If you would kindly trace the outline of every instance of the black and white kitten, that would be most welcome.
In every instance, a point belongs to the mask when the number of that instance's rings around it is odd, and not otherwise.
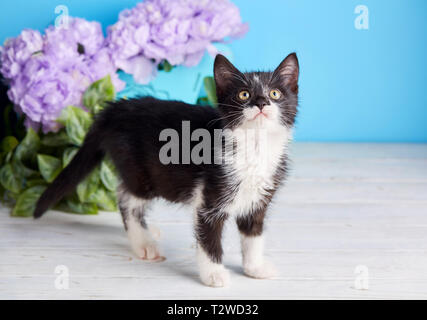
[[[201,280],[204,284],[215,287],[225,286],[229,280],[229,274],[222,264],[223,251],[221,241],[224,222],[229,218],[235,219],[240,230],[244,272],[251,277],[264,279],[275,275],[274,267],[263,260],[263,226],[267,208],[277,189],[285,177],[287,165],[287,147],[290,140],[297,110],[299,66],[297,56],[293,53],[283,60],[274,72],[259,72],[243,73],[238,70],[221,54],[215,58],[214,72],[218,101],[218,108],[190,105],[176,101],[162,101],[150,97],[112,102],[98,115],[78,153],[39,199],[34,215],[37,219],[50,207],[72,191],[100,162],[106,155],[110,156],[118,171],[121,181],[118,193],[118,203],[132,248],[137,256],[143,259],[154,260],[161,258],[157,244],[147,226],[145,216],[148,205],[154,198],[163,198],[173,203],[191,204],[194,209],[194,223],[197,242],[197,257]],[[183,123],[190,124],[190,134],[202,129],[213,137],[218,131],[222,132],[221,141],[232,141],[233,148],[226,148],[223,143],[206,151],[203,159],[212,161],[196,161],[188,154],[198,141],[193,135],[189,143]],[[190,144],[190,149],[179,148],[179,160],[165,164],[160,155],[168,143],[171,150],[178,144]],[[178,133],[179,139],[164,139],[164,130],[172,130]]]

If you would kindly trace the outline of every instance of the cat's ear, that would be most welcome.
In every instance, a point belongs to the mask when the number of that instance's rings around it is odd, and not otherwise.
[[[296,53],[291,53],[281,62],[274,72],[274,76],[279,75],[282,80],[284,86],[289,87],[292,92],[298,93],[298,88],[299,68],[299,64],[298,59]]]
[[[224,56],[220,54],[218,54],[215,59],[214,66],[214,77],[216,85],[217,90],[217,94],[220,98],[222,96],[226,93],[228,87],[232,82],[232,80],[241,77],[242,75],[238,69],[234,67],[232,63]]]

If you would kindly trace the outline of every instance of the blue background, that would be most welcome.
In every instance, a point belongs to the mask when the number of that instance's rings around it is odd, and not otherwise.
[[[275,68],[289,52],[296,51],[300,57],[301,71],[300,85],[301,91],[300,113],[295,137],[300,141],[366,141],[389,142],[427,142],[427,1],[423,0],[271,0],[234,0],[240,9],[244,21],[250,22],[250,30],[246,37],[231,44],[236,66],[245,70]],[[0,41],[19,34],[22,28],[34,28],[42,30],[56,18],[54,8],[61,4],[68,6],[70,15],[100,21],[104,27],[115,22],[120,9],[133,6],[138,0],[42,0],[36,1],[22,0],[0,2]],[[356,17],[354,10],[359,3],[369,7],[369,30],[355,30],[354,23]]]

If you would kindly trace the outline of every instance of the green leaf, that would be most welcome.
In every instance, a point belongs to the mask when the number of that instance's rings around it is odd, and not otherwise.
[[[42,193],[45,191],[46,187],[47,186],[37,185],[26,190],[20,195],[12,212],[12,216],[19,217],[27,217],[32,216],[37,202]]]
[[[98,213],[98,208],[96,204],[94,203],[82,203],[76,200],[72,199],[66,199],[66,204],[71,211],[71,212],[81,214],[94,215]]]
[[[90,201],[90,198],[93,193],[95,193],[99,186],[100,178],[99,173],[99,169],[97,168],[77,186],[77,193],[78,197],[81,202],[86,202]]]
[[[36,155],[38,150],[39,150],[40,144],[40,139],[37,134],[34,130],[30,128],[28,130],[26,135],[19,145],[17,147],[15,153],[15,158],[21,161],[30,161]]]
[[[9,151],[6,156],[5,159],[6,164],[8,161],[9,163],[13,155],[13,151]]]
[[[173,67],[166,59],[163,63],[163,70],[166,72],[170,72],[173,68]]]
[[[72,143],[80,146],[82,144],[85,137],[91,125],[93,120],[91,114],[77,107],[69,106],[64,108],[60,116],[57,121],[65,125],[66,132],[69,138]]]
[[[27,179],[34,178],[38,178],[40,177],[40,173],[37,171],[30,168],[29,168],[25,165],[19,160],[16,159],[12,159],[11,164],[15,173]]]
[[[79,148],[75,147],[70,147],[66,149],[65,148],[62,158],[63,167],[65,168],[71,161],[74,157],[75,155],[79,150]]]
[[[93,202],[97,204],[97,206],[103,210],[110,211],[115,211],[117,210],[115,194],[101,187],[100,186],[90,197],[90,202]]]
[[[21,178],[13,169],[12,165],[8,163],[8,164],[4,165],[0,170],[0,182],[1,184],[5,189],[10,191],[14,193],[19,193],[21,190],[22,185]]]
[[[8,190],[5,190],[4,194],[3,195],[3,203],[8,206],[13,207],[16,203],[16,202],[20,195],[20,193],[15,193]]]
[[[2,140],[1,147],[4,153],[7,153],[15,149],[19,142],[14,136],[7,136]]]
[[[65,146],[71,143],[71,141],[67,134],[68,133],[64,130],[59,131],[61,132],[55,133],[49,133],[42,137],[41,142],[42,145],[53,147]]]
[[[16,148],[12,160],[12,164],[15,172],[20,175],[24,176],[26,178],[34,177],[38,177],[39,173],[31,167],[36,167],[36,158],[37,152],[40,147],[40,140],[37,134],[32,128],[28,129],[26,136]]]
[[[106,159],[107,160],[102,161],[100,172],[100,178],[103,184],[107,189],[111,191],[115,191],[116,189],[118,184],[118,180],[116,175],[114,166],[111,161]]]
[[[207,94],[207,97],[210,104],[215,105],[217,104],[216,87],[215,82],[213,77],[205,77],[203,83],[204,81],[204,88]]]
[[[83,103],[92,113],[96,113],[103,109],[106,101],[110,101],[114,100],[115,96],[115,90],[113,85],[111,79],[110,75],[109,75],[93,83],[85,92],[83,96]]]
[[[46,183],[47,182],[43,179],[30,179],[32,180],[27,180],[25,184],[25,186],[29,188],[30,187],[36,186],[39,185],[45,185]]]
[[[45,180],[50,183],[51,182],[55,179],[62,170],[62,165],[61,160],[52,156],[39,154],[37,157],[38,164],[40,173]]]
[[[83,103],[87,108],[93,112],[94,107],[97,106],[98,102],[100,99],[101,98],[95,90],[88,90],[84,93],[83,98]]]

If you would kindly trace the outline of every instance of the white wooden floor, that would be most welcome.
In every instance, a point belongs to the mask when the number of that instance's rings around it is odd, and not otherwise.
[[[270,212],[267,234],[267,255],[280,268],[280,276],[272,280],[255,280],[243,276],[240,265],[239,244],[235,226],[231,224],[227,227],[225,241],[225,264],[232,270],[231,287],[215,289],[203,286],[198,280],[191,223],[191,213],[188,209],[166,206],[160,202],[155,208],[149,219],[162,231],[161,244],[167,260],[160,263],[149,263],[135,259],[129,249],[119,213],[104,213],[98,216],[82,216],[50,212],[41,220],[9,218],[7,208],[0,208],[0,298],[73,299],[203,299],[211,298],[264,299],[318,299],[402,298],[409,299],[427,298],[427,145],[367,144],[300,144],[293,146],[293,169],[288,183],[282,190]],[[65,265],[69,271],[69,290],[55,289],[55,267]],[[369,290],[359,290],[355,288],[356,266],[366,266],[369,274]]]

